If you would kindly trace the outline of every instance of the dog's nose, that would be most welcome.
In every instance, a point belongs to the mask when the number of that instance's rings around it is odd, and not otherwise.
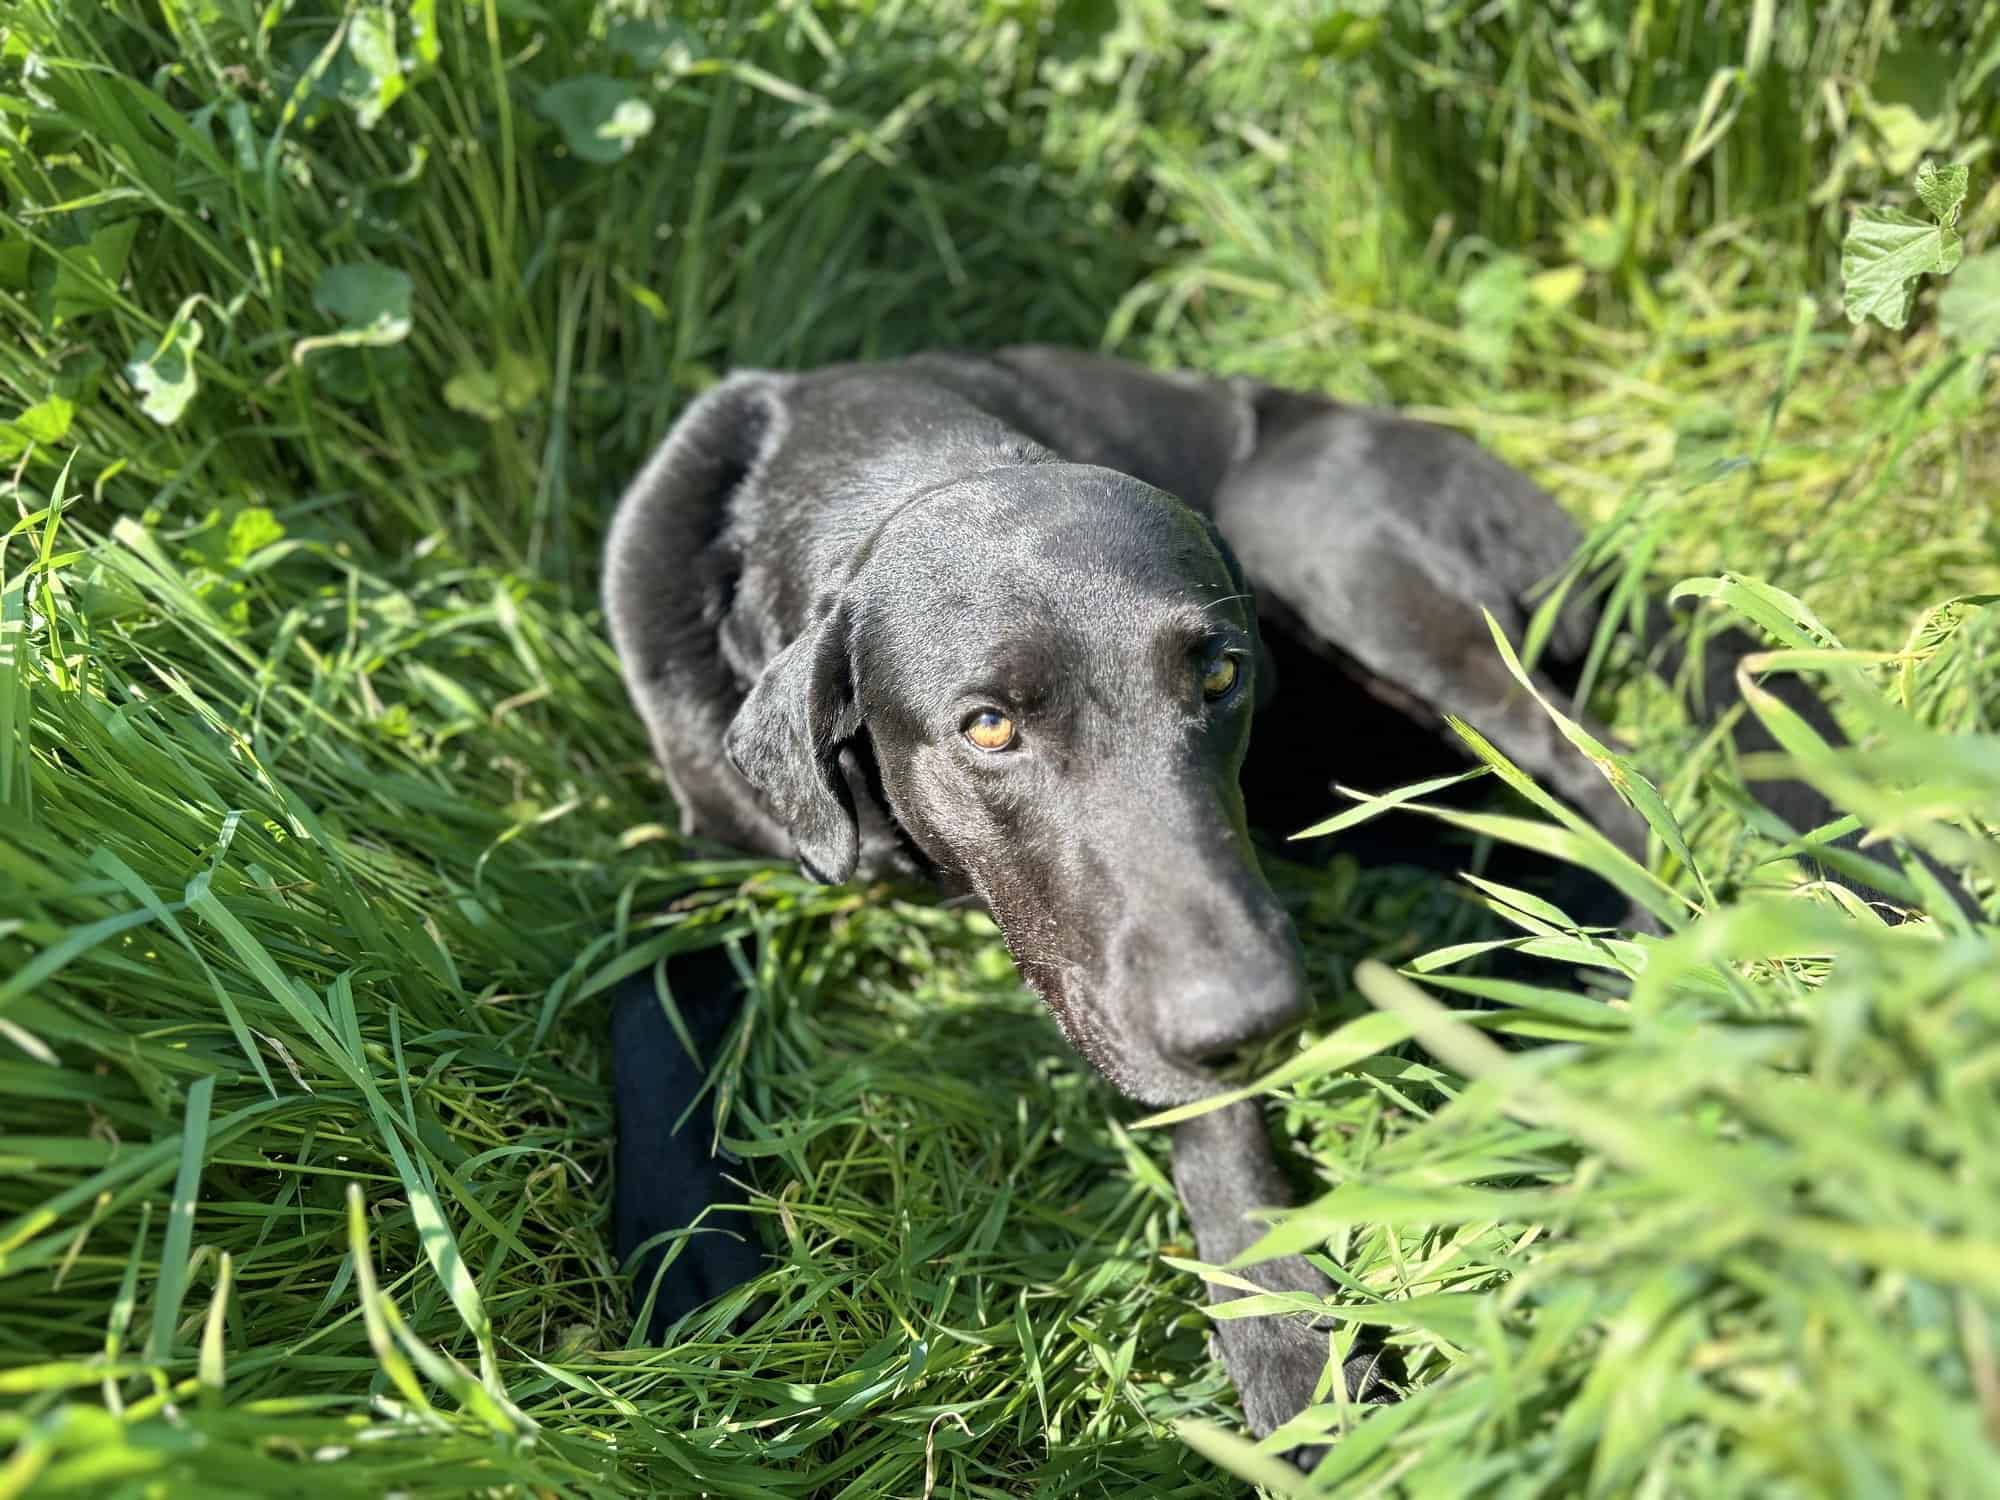
[[[1300,1020],[1308,1010],[1308,994],[1296,939],[1282,915],[1273,910],[1243,914],[1249,918],[1225,933],[1217,931],[1215,922],[1192,918],[1182,926],[1180,936],[1156,967],[1152,990],[1155,1042],[1168,1057],[1187,1063],[1211,1062]]]
[[[1307,1007],[1303,977],[1290,970],[1257,977],[1225,974],[1195,984],[1167,997],[1159,1037],[1163,1052],[1177,1061],[1211,1065],[1224,1061],[1237,1050],[1265,1038],[1304,1017]]]

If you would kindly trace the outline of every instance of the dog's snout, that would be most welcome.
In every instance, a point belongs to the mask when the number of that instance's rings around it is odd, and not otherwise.
[[[1302,1018],[1307,1009],[1305,985],[1298,965],[1288,952],[1282,960],[1213,972],[1164,994],[1158,1028],[1161,1050],[1176,1061],[1211,1065],[1227,1059],[1234,1051],[1265,1038]]]
[[[1146,1017],[1153,1046],[1174,1062],[1201,1064],[1263,1038],[1302,1017],[1307,1008],[1307,993],[1296,941],[1288,922],[1260,879],[1246,871],[1244,877],[1199,896],[1153,906],[1151,920],[1127,926],[1113,949],[1110,989],[1144,999],[1138,1008]]]

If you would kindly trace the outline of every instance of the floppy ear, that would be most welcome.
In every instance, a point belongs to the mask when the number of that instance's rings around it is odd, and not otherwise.
[[[858,823],[851,793],[839,762],[842,747],[858,730],[860,721],[851,679],[845,611],[836,607],[771,659],[725,733],[723,750],[733,767],[754,787],[788,829],[800,863],[811,878],[825,884],[840,884],[853,876],[859,855]]]

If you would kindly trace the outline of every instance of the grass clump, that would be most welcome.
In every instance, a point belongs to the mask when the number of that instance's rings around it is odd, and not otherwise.
[[[1056,4],[67,6],[28,0],[0,20],[0,460],[13,510],[0,563],[0,1494],[1215,1495],[1270,1467],[1235,1431],[1159,1140],[1065,1054],[982,919],[893,892],[826,890],[679,843],[595,617],[593,553],[609,501],[686,398],[725,369],[1050,338],[1403,403],[1475,430],[1599,524],[1579,587],[1700,573],[1833,689],[1863,749],[1786,745],[1858,817],[1992,888],[1993,432],[1989,375],[1993,6],[1712,17],[1704,8]],[[1987,1494],[1994,1489],[1996,1260],[1993,936],[1910,870],[1902,897],[1933,920],[1895,929],[1799,882],[1788,832],[1758,823],[1734,767],[1606,642],[1599,697],[1633,775],[1657,784],[1655,898],[1663,941],[1586,931],[1524,893],[1352,865],[1286,875],[1326,1002],[1305,1034],[1273,1044],[1264,1088],[1327,1192],[1273,1231],[1338,1266],[1342,1318],[1386,1325],[1411,1368],[1413,1397],[1346,1436],[1312,1488],[1424,1494]],[[635,1349],[606,1243],[604,991],[681,947],[755,937],[759,971],[714,1097],[774,1271],[688,1322],[671,1350]],[[1923,157],[1969,165],[1961,263],[1897,333],[1840,319],[1839,248],[1856,198],[1924,220],[1906,187]],[[1533,981],[1495,977],[1495,943],[1543,964]]]

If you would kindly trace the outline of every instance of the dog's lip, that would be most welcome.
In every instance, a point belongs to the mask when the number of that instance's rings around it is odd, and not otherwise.
[[[1226,1080],[1204,1066],[1170,1056],[1149,1036],[1118,1037],[1113,1029],[1102,1027],[1102,1013],[1077,1003],[1079,997],[1060,981],[1071,966],[1015,955],[1016,966],[1024,981],[1040,995],[1075,1050],[1124,1093],[1172,1107],[1225,1091],[1230,1086]]]
[[[1167,1084],[1168,1088],[1148,1087],[1134,1097],[1144,1097],[1145,1103],[1160,1108],[1174,1108],[1231,1091],[1232,1084],[1226,1077],[1202,1063],[1192,1063],[1173,1059],[1155,1047],[1148,1046],[1138,1051],[1139,1069],[1146,1084]],[[1134,1055],[1129,1053],[1119,1061],[1130,1063]]]
[[[1090,985],[1069,982],[1082,977],[1081,966],[1073,961],[1020,949],[1007,942],[1019,976],[1043,1000],[1074,1049],[1122,1092],[1160,1107],[1176,1107],[1242,1087],[1254,1074],[1254,1059],[1268,1037],[1251,1034],[1217,1051],[1193,1058],[1179,1057],[1163,1049],[1152,1035],[1103,1024],[1116,1011],[1089,1003]],[[1004,941],[1010,938],[1009,925],[996,919]]]

